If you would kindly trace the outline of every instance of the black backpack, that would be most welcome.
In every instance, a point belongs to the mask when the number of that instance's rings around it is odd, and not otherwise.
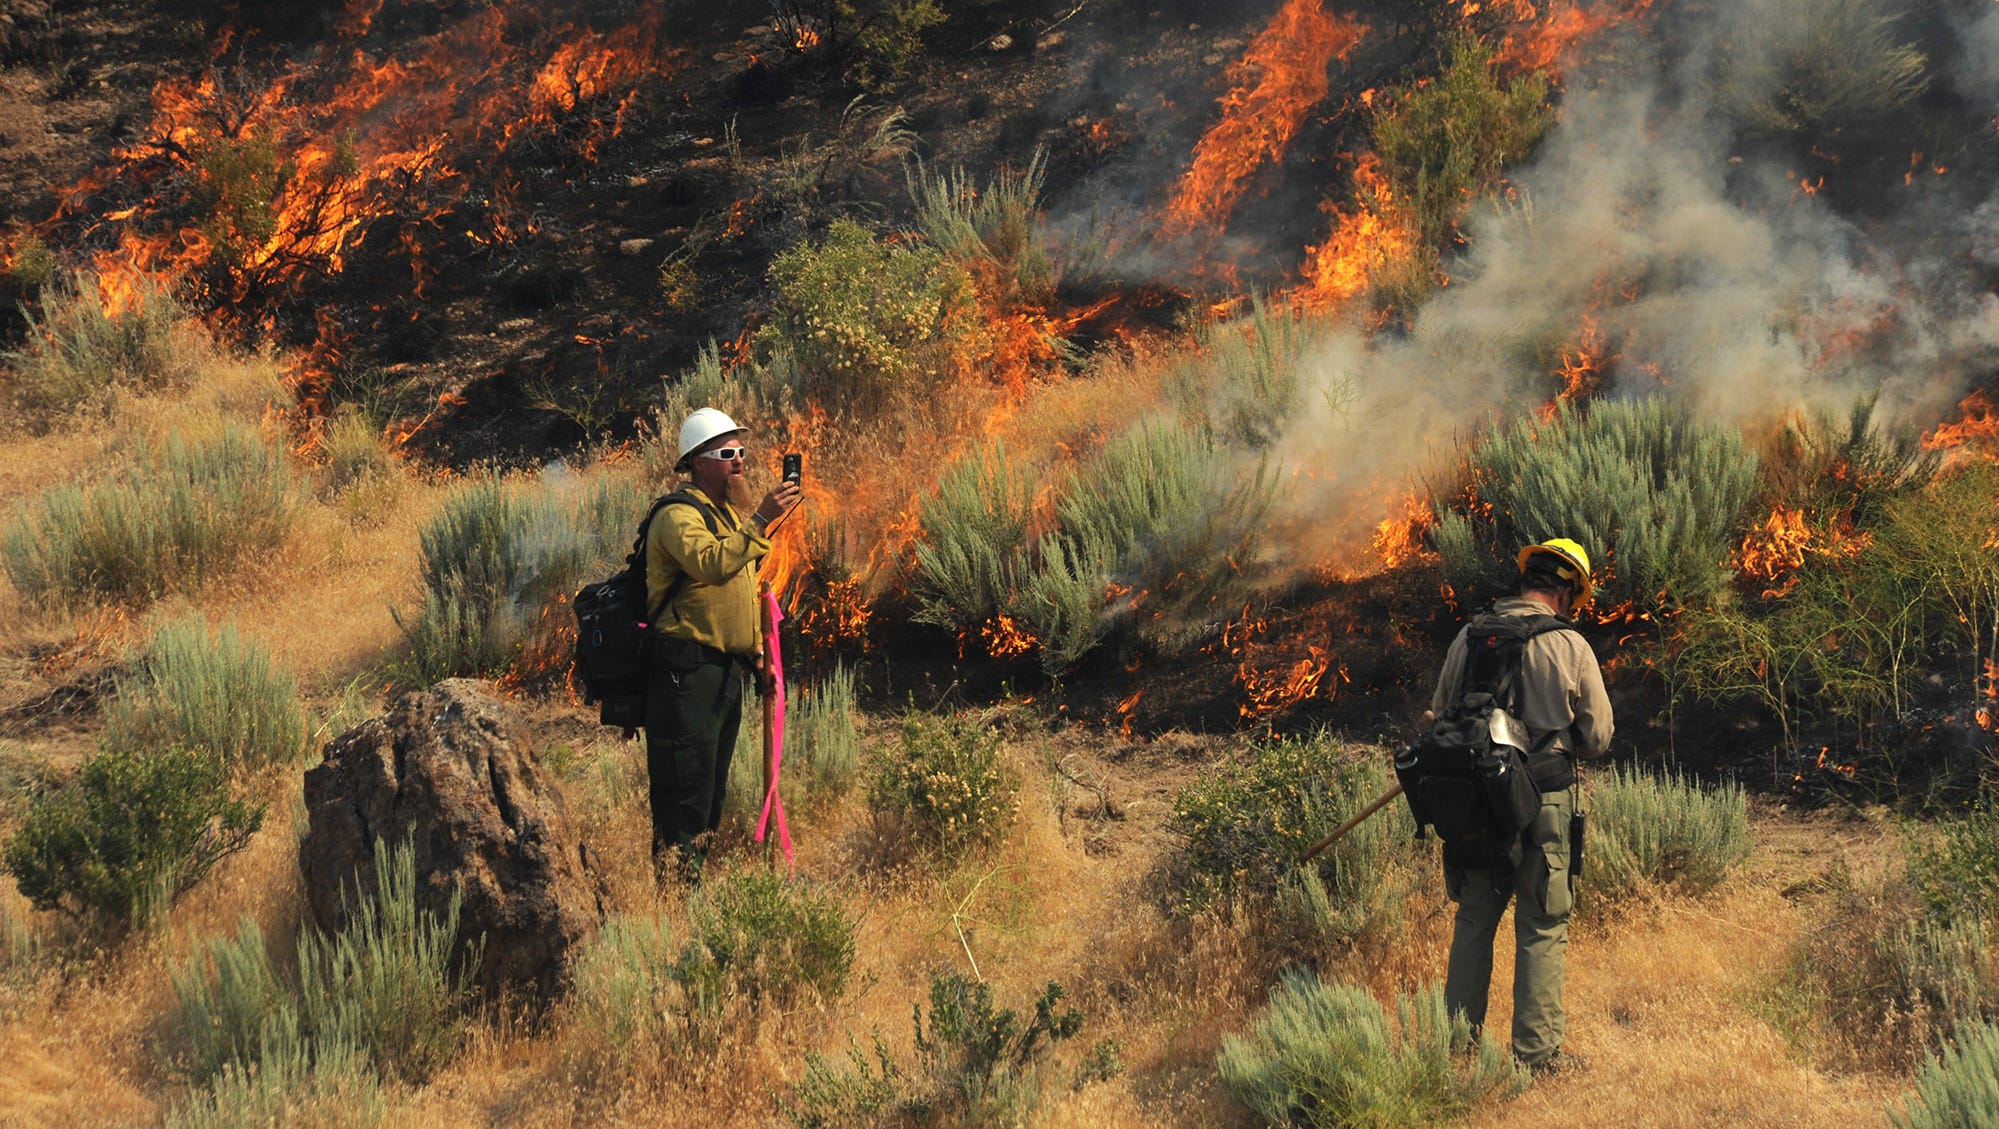
[[[1553,615],[1508,617],[1486,614],[1475,617],[1466,629],[1468,652],[1459,695],[1394,762],[1419,831],[1430,826],[1444,842],[1445,860],[1465,869],[1502,869],[1517,865],[1522,855],[1522,832],[1531,826],[1539,811],[1541,792],[1570,787],[1574,772],[1565,755],[1545,751],[1556,734],[1552,732],[1525,749],[1526,729],[1518,720],[1518,682],[1525,646],[1535,636],[1569,627],[1569,621]]]
[[[638,529],[637,539],[623,569],[606,580],[585,586],[574,596],[573,607],[577,622],[577,636],[573,668],[587,704],[599,702],[601,723],[633,729],[645,723],[648,663],[655,633],[650,627],[687,582],[684,571],[666,591],[657,607],[647,607],[646,544],[650,525],[659,512],[668,505],[689,505],[700,513],[711,534],[718,534],[715,513],[689,494],[678,490],[656,499]]]

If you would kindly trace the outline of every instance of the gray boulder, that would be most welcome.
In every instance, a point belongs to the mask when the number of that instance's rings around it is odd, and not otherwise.
[[[520,717],[479,682],[456,678],[397,699],[386,714],[363,723],[329,743],[323,763],[304,774],[308,827],[299,849],[310,913],[322,929],[333,930],[357,888],[373,895],[376,843],[412,843],[420,907],[442,914],[454,889],[462,890],[459,952],[483,935],[484,949],[473,983],[488,994],[505,987],[547,1001],[567,990],[570,959],[604,916],[605,891],[588,851],[573,831],[560,796],[538,764]]]

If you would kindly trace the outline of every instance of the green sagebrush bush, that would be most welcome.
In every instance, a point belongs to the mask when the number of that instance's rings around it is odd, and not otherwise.
[[[1274,497],[1275,482],[1261,465],[1249,470],[1232,461],[1226,448],[1176,420],[1145,421],[1112,439],[1079,473],[1055,505],[1059,529],[1036,546],[1040,559],[1014,606],[1040,644],[1044,669],[1060,675],[1120,626],[1135,624],[1140,638],[1171,645],[1247,584],[1242,565],[1253,558],[1257,532]]]
[[[911,160],[907,175],[908,190],[916,209],[915,227],[946,259],[984,271],[984,276],[1001,280],[999,297],[1016,300],[1042,298],[1054,288],[1056,271],[1040,229],[1038,202],[1046,178],[1047,152],[1038,148],[1023,171],[999,170],[982,189],[970,181],[962,169],[932,172],[918,159]]]
[[[1225,1087],[1233,1097],[1274,1125],[1304,1125],[1338,1129],[1350,1126],[1427,1126],[1463,1113],[1489,1092],[1516,1092],[1526,1085],[1525,1071],[1513,1064],[1505,1049],[1489,1037],[1474,1039],[1465,1016],[1447,1014],[1440,985],[1432,984],[1411,996],[1397,997],[1395,1018],[1365,990],[1349,984],[1325,984],[1311,971],[1287,970],[1249,1037],[1228,1036],[1216,1061]]]
[[[801,396],[815,399],[832,411],[884,409],[896,396],[916,391],[948,363],[955,340],[974,327],[968,315],[975,301],[969,275],[933,248],[886,242],[855,221],[846,219],[834,221],[819,243],[803,242],[777,255],[769,269],[775,294],[771,321],[757,333],[763,355],[788,354],[797,364]]]
[[[1945,1048],[1939,1056],[1925,1062],[1916,1079],[1915,1100],[1898,1109],[1891,1106],[1888,1115],[1897,1129],[1962,1129],[1999,1124],[1999,1024],[1980,1024],[1963,1032],[1954,1046]]]
[[[479,958],[476,944],[462,969],[452,970],[451,954],[458,930],[459,899],[455,892],[442,916],[417,906],[413,854],[408,846],[379,844],[374,859],[378,892],[344,903],[344,920],[338,931],[328,936],[308,924],[299,934],[296,982],[279,975],[260,928],[244,918],[234,939],[214,938],[173,971],[179,1024],[187,1039],[189,1072],[197,1083],[215,1080],[218,1100],[228,1086],[252,1086],[257,1076],[291,1078],[290,1087],[307,1084],[309,1075],[329,1066],[336,1078],[352,1063],[384,1077],[415,1083],[425,1080],[454,1054],[466,1024],[467,977]]]
[[[1732,427],[1704,423],[1660,398],[1638,401],[1597,401],[1580,410],[1564,402],[1551,420],[1521,422],[1496,429],[1470,446],[1463,486],[1457,497],[1436,502],[1439,523],[1432,535],[1452,584],[1463,594],[1510,589],[1516,577],[1515,556],[1521,546],[1555,537],[1578,539],[1594,556],[1602,604],[1632,603],[1643,608],[1700,603],[1719,592],[1730,578],[1725,566],[1740,513],[1754,486],[1757,461]]]
[[[17,372],[15,395],[24,420],[37,428],[48,428],[64,415],[103,397],[113,387],[154,390],[183,387],[194,379],[201,356],[200,334],[192,318],[166,290],[148,281],[134,279],[131,300],[121,308],[110,305],[99,295],[98,279],[86,274],[46,277],[27,316],[30,323],[22,350],[9,355]]]
[[[307,1057],[299,1046],[287,1050],[271,1049],[248,1068],[230,1064],[205,1089],[195,1091],[171,1106],[164,1120],[164,1129],[262,1129],[276,1125],[308,1125],[325,1129],[372,1129],[386,1118],[386,1101],[379,1081],[362,1057],[350,1050],[338,1052],[321,1051],[316,1059]]]
[[[162,625],[149,640],[138,673],[117,680],[117,694],[106,711],[105,741],[119,747],[178,746],[213,756],[226,766],[252,769],[296,759],[305,749],[307,724],[294,675],[273,665],[269,653],[259,642],[242,636],[229,624],[213,630],[198,613]]]
[[[875,1033],[872,1057],[849,1038],[846,1069],[832,1065],[822,1054],[807,1052],[803,1078],[775,1101],[781,1113],[801,1129],[874,1124],[894,1110],[931,1122],[948,1121],[966,1125],[1026,1125],[1046,1084],[1040,1069],[1052,1047],[1078,1034],[1086,1021],[1080,1010],[1064,1005],[1066,994],[1058,983],[1048,982],[1028,1017],[1012,1008],[995,1008],[993,986],[953,972],[932,974],[927,1018],[921,1001],[913,1005],[915,1065],[905,1070]]]
[[[1732,781],[1708,789],[1676,772],[1657,774],[1619,765],[1593,778],[1587,793],[1587,826],[1584,864],[1586,886],[1592,894],[1613,900],[1631,894],[1642,886],[1675,886],[1692,890],[1708,889],[1746,859],[1750,849],[1745,792]]]
[[[671,925],[661,917],[618,914],[609,917],[578,955],[574,968],[574,1004],[583,1028],[621,1058],[646,1048],[664,1046],[671,1040],[671,1024],[680,984],[680,950],[675,947]]]
[[[459,674],[487,674],[510,668],[523,673],[566,666],[572,621],[558,604],[588,576],[607,571],[627,553],[648,502],[637,484],[617,478],[599,478],[587,484],[546,475],[532,482],[486,477],[455,489],[420,535],[424,603],[410,617],[395,613],[408,643],[415,675],[424,685]]]
[[[1306,867],[1297,865],[1303,853],[1392,784],[1384,750],[1346,747],[1323,735],[1258,744],[1246,760],[1229,763],[1205,775],[1176,798],[1172,826],[1184,839],[1168,863],[1177,909],[1195,913],[1231,899],[1271,900],[1288,932],[1340,943],[1400,929],[1404,906],[1417,881],[1418,856],[1409,846],[1415,830],[1405,804],[1397,803],[1359,825]]]
[[[1911,839],[1908,848],[1910,878],[1919,897],[1932,913],[1947,919],[1965,916],[1999,922],[1999,795],[1988,793],[1980,804],[1964,814],[1940,820],[1931,834]]]
[[[1418,237],[1412,268],[1387,295],[1400,308],[1411,309],[1434,289],[1439,259],[1459,241],[1457,222],[1472,204],[1495,193],[1503,185],[1506,169],[1523,161],[1556,120],[1549,100],[1551,86],[1545,74],[1532,71],[1500,82],[1492,49],[1467,33],[1451,37],[1444,69],[1435,79],[1399,86],[1382,99],[1373,126],[1374,147],[1395,200],[1406,202]]]
[[[0,858],[23,894],[40,910],[58,910],[81,922],[115,932],[148,922],[203,876],[219,859],[243,847],[262,822],[263,807],[232,797],[227,767],[213,755],[172,746],[144,751],[109,746],[86,761],[74,781],[32,801],[17,830],[8,839]]]
[[[52,488],[17,512],[0,543],[0,558],[12,583],[31,604],[68,609],[104,599],[138,600],[197,585],[246,559],[275,549],[288,535],[300,507],[294,478],[282,451],[247,428],[231,423],[209,438],[188,440],[176,435],[157,447],[144,447],[123,474],[89,486],[66,484]]]
[[[794,881],[771,871],[740,871],[704,884],[689,905],[690,928],[697,964],[698,1004],[709,1009],[732,997],[746,1000],[752,1008],[789,1005],[808,989],[818,1000],[835,1001],[845,992],[856,951],[855,925],[832,890]]]
[[[946,859],[992,844],[1005,835],[1014,815],[1016,780],[1001,757],[999,733],[969,714],[941,718],[912,713],[904,722],[896,751],[883,755],[874,770],[868,798],[877,815],[894,823],[917,848]]]
[[[922,605],[915,618],[956,632],[974,628],[1008,610],[1026,566],[1027,531],[1034,514],[1035,480],[1024,467],[1010,458],[1004,445],[997,440],[968,452],[945,469],[934,492],[924,495],[919,504],[915,578],[911,592]]]
[[[1916,44],[1903,41],[1896,29],[1903,10],[1878,0],[1819,0],[1811,6],[1809,19],[1785,19],[1786,10],[1768,3],[1748,9],[1772,17],[1759,21],[1757,34],[1731,37],[1723,43],[1711,88],[1717,105],[1740,123],[1754,129],[1819,137],[1831,130],[1875,120],[1917,98],[1929,85],[1928,59]]]
[[[1266,448],[1280,437],[1299,406],[1300,377],[1306,357],[1333,334],[1334,322],[1294,305],[1273,303],[1259,294],[1253,302],[1249,317],[1203,325],[1197,332],[1194,350],[1174,362],[1166,374],[1166,388],[1181,418],[1224,444]]]
[[[854,708],[854,672],[843,663],[837,663],[824,679],[806,686],[793,682],[786,686],[785,740],[780,786],[788,811],[795,813],[802,807],[829,802],[846,795],[854,785],[860,763],[861,743]],[[754,821],[760,816],[764,799],[763,756],[761,747],[750,750],[740,748],[731,760],[724,811]]]

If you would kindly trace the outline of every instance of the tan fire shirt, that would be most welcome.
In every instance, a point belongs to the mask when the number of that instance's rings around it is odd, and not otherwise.
[[[1549,747],[1589,759],[1605,754],[1613,733],[1613,716],[1598,663],[1586,640],[1573,630],[1549,631],[1528,641],[1523,652],[1518,699],[1518,718],[1537,742],[1549,730],[1559,733]],[[1439,714],[1456,698],[1465,668],[1468,648],[1465,630],[1461,630],[1449,649],[1431,704],[1432,713]],[[1492,610],[1497,615],[1524,617],[1547,613],[1547,607],[1527,597],[1508,597],[1496,601]]]

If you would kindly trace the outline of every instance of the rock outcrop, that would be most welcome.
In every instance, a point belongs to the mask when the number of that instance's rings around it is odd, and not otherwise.
[[[344,733],[327,747],[324,763],[304,774],[309,827],[300,848],[307,900],[320,928],[332,930],[357,889],[373,895],[376,844],[412,843],[420,906],[442,914],[454,889],[462,890],[459,951],[483,935],[485,949],[472,983],[488,993],[507,987],[547,1001],[567,989],[570,958],[604,915],[604,889],[586,849],[572,830],[560,796],[537,763],[520,716],[476,681],[458,679],[400,697],[387,712]]]

